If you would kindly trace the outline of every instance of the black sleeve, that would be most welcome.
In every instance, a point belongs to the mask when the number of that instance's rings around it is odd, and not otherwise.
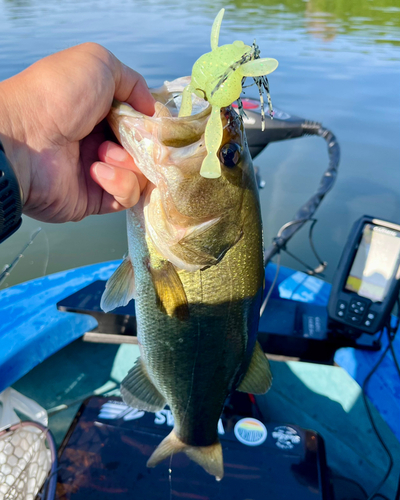
[[[12,167],[5,154],[3,146],[0,141],[0,243],[2,242],[14,233],[20,226],[22,222],[21,216],[22,212],[22,207],[21,192],[19,183]]]

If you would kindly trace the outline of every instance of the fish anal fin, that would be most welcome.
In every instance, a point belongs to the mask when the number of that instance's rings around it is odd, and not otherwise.
[[[257,341],[255,345],[249,367],[243,379],[237,389],[239,391],[254,394],[265,394],[271,386],[272,378],[269,362],[262,349],[258,341]]]
[[[217,480],[221,480],[224,474],[222,448],[220,442],[218,441],[209,446],[191,446],[182,442],[173,429],[170,434],[160,443],[147,462],[147,467],[154,467],[163,460],[178,452],[183,452],[192,460],[204,468],[204,470],[210,474],[215,476]]]
[[[134,408],[146,411],[153,412],[159,411],[163,409],[166,403],[164,398],[151,381],[140,357],[139,357],[134,366],[128,373],[121,384],[121,395],[125,403]]]
[[[150,271],[157,296],[157,305],[160,310],[169,316],[176,317],[181,320],[186,320],[189,316],[189,308],[186,294],[180,278],[173,264],[165,260],[160,266],[154,267],[150,266]]]
[[[135,295],[136,291],[135,287],[134,272],[130,258],[127,256],[109,279],[107,282],[106,287],[101,299],[100,307],[106,312],[112,311],[114,309],[121,306],[126,306]]]

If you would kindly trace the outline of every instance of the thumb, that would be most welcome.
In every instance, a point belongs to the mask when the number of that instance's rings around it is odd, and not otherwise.
[[[147,115],[152,116],[155,111],[154,105],[155,101],[149,90],[145,80],[141,75],[121,62],[114,56],[117,68],[115,82],[115,98],[121,101],[126,102],[132,106],[136,110]]]

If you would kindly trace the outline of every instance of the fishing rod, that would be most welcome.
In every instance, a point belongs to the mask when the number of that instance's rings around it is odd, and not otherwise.
[[[3,269],[3,270],[0,274],[0,286],[9,275],[22,257],[27,248],[31,245],[36,237],[42,229],[40,226],[31,236],[30,240],[27,242],[21,250],[10,264],[6,264]]]

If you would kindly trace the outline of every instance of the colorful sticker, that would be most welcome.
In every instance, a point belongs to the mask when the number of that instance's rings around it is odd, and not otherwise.
[[[276,446],[283,450],[293,449],[295,445],[300,443],[301,439],[299,435],[296,430],[290,427],[286,426],[280,426],[276,427],[272,433],[272,437],[277,440],[276,442]]]
[[[167,409],[162,410],[155,413],[155,418],[154,423],[158,425],[162,425],[166,423],[168,426],[173,427],[174,425],[174,418],[171,411]],[[223,420],[219,419],[218,424],[218,434],[222,435],[226,433],[225,432],[222,421]]]
[[[236,438],[242,443],[249,446],[257,446],[262,444],[266,440],[267,436],[267,430],[263,423],[256,419],[252,418],[245,418],[238,421],[235,426],[234,431]]]

